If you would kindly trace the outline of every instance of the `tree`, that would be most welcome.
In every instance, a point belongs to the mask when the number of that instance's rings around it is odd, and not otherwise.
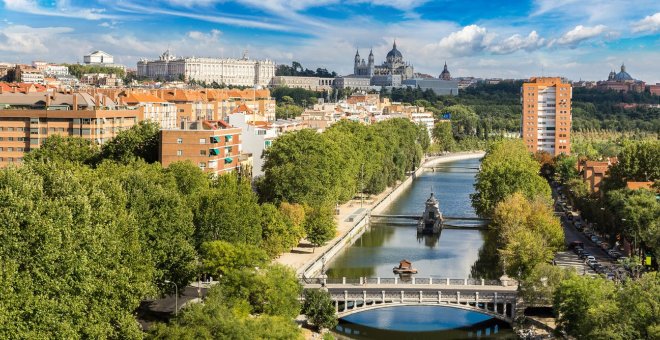
[[[264,200],[276,203],[283,201],[298,203],[318,204],[322,202],[338,202],[342,187],[341,179],[344,177],[342,165],[347,161],[343,159],[339,146],[315,131],[309,129],[305,129],[280,136],[271,148],[267,149],[264,154],[265,162],[263,168],[265,174],[258,190]]]
[[[459,139],[466,135],[475,135],[479,119],[477,115],[471,107],[463,105],[453,105],[443,109],[443,112],[450,113],[454,136],[455,138]]]
[[[558,330],[563,331],[570,335],[580,339],[592,339],[597,338],[622,339],[622,330],[618,321],[622,312],[615,302],[616,287],[612,281],[575,275],[563,281],[555,291],[554,302],[554,309],[558,316],[557,321]]]
[[[301,236],[300,225],[296,225],[289,219],[284,216],[273,204],[266,203],[261,206],[262,220],[262,244],[263,248],[271,257],[275,257],[282,253],[290,249],[298,244]]]
[[[260,207],[257,201],[257,197],[252,190],[250,183],[244,180],[240,180],[235,176],[230,174],[217,177],[210,189],[199,194],[200,201],[194,215],[196,245],[200,245],[204,242],[218,240],[234,243],[241,243],[255,245],[261,245],[262,235]]]
[[[570,271],[563,268],[546,263],[539,263],[534,267],[526,278],[521,281],[519,289],[522,297],[526,305],[530,306],[539,305],[551,305],[553,301],[553,297],[557,289],[563,281],[575,274]]]
[[[606,182],[606,189],[624,188],[626,181],[652,181],[660,179],[660,140],[644,140],[642,141],[625,141],[621,152],[618,157],[618,162],[610,168],[610,175]]]
[[[193,304],[184,309],[182,313],[168,324],[156,324],[150,331],[148,338],[155,339],[261,339],[302,339],[302,335],[296,324],[289,317],[267,315],[251,316],[234,309],[226,304],[226,299],[220,286],[216,286],[210,289],[204,304]]]
[[[331,329],[335,327],[337,323],[337,319],[333,301],[332,301],[328,292],[317,289],[307,289],[304,293],[304,303],[302,309],[302,311],[307,317],[310,322],[320,329],[326,328]]]
[[[105,159],[111,159],[117,161],[126,162],[132,159],[140,158],[149,163],[155,163],[158,159],[159,135],[160,126],[157,123],[149,121],[142,121],[127,130],[122,131],[114,138],[105,143],[102,148],[102,157]]]
[[[88,140],[78,137],[65,137],[58,135],[52,135],[47,137],[39,148],[32,149],[25,157],[24,162],[59,162],[64,161],[90,165],[95,163],[99,157],[99,148]]]
[[[221,278],[222,291],[228,304],[236,309],[247,308],[247,312],[251,314],[267,314],[275,316],[284,316],[293,318],[300,314],[300,304],[297,299],[303,291],[294,272],[291,268],[278,264],[258,269],[248,268],[231,272]]]
[[[454,144],[454,140],[452,130],[451,122],[441,121],[443,122],[437,122],[435,125],[432,133],[434,142],[439,145],[441,151],[448,151],[452,150]]]
[[[316,247],[324,245],[328,241],[335,237],[336,233],[336,223],[333,216],[331,207],[323,206],[311,210],[307,215],[305,223],[305,227],[308,241]]]
[[[196,255],[193,238],[194,229],[192,209],[186,203],[186,199],[178,190],[177,184],[171,172],[167,172],[158,164],[147,164],[143,161],[139,160],[126,165],[110,162],[103,162],[96,171],[96,175],[109,178],[115,178],[122,186],[123,191],[127,194],[128,200],[122,208],[131,213],[136,219],[136,223],[139,228],[140,241],[145,249],[142,256],[149,260],[156,271],[153,280],[154,285],[160,288],[162,292],[175,292],[172,284],[164,284],[166,280],[174,282],[180,287],[187,285],[196,275]]]
[[[152,291],[151,282],[154,271],[143,254],[145,250],[139,242],[139,230],[135,219],[127,210],[116,208],[125,206],[128,199],[117,180],[95,175],[91,169],[70,164],[46,163],[36,171],[28,164],[20,168],[0,169],[0,294],[0,338],[139,338],[141,333],[133,315],[142,297]]]
[[[578,177],[577,166],[577,158],[573,156],[567,156],[563,154],[556,157],[555,164],[555,175],[556,179],[562,183],[568,183],[572,179]]]
[[[234,245],[225,241],[210,241],[202,244],[200,248],[200,254],[202,262],[202,269],[205,273],[217,278],[228,273],[248,268],[262,267],[266,265],[269,259],[268,254],[262,249],[255,246],[243,244]]]
[[[493,222],[500,234],[502,247],[501,252],[501,258],[505,265],[505,271],[509,276],[521,279],[528,277],[539,264],[550,261],[554,256],[555,252],[563,248],[564,242],[563,230],[559,221],[553,214],[552,208],[547,202],[540,198],[529,200],[520,193],[515,193],[498,204],[493,215]]]
[[[477,174],[475,185],[476,193],[471,196],[472,204],[480,216],[490,216],[497,204],[513,193],[519,192],[528,198],[541,197],[549,202],[551,198],[551,190],[546,180],[539,175],[540,165],[533,159],[521,140],[502,140],[491,144],[481,164],[481,171]]]

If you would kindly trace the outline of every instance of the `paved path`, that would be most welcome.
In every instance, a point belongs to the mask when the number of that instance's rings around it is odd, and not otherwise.
[[[360,200],[352,200],[339,207],[339,215],[335,217],[337,224],[337,233],[334,239],[330,241],[324,246],[314,249],[307,240],[302,240],[300,244],[290,252],[284,253],[274,260],[275,262],[289,266],[297,270],[301,268],[305,267],[315,261],[324,251],[328,249],[340,238],[351,230],[359,218],[352,222],[347,221],[348,217],[354,214],[357,210],[361,209],[361,204]],[[464,153],[458,153],[432,157],[428,158],[424,161],[424,165],[434,165],[461,159],[469,155],[473,157],[476,155],[483,155],[483,152],[471,153],[468,152]],[[388,188],[379,195],[372,196],[365,200],[363,207],[365,212],[369,210],[395,189],[393,188]]]

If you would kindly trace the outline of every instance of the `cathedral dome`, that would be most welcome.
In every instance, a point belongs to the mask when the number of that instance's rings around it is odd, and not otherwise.
[[[392,50],[388,52],[387,56],[387,59],[394,58],[402,58],[402,55],[400,51],[399,52],[396,46],[396,42],[394,42]]]
[[[625,65],[622,64],[621,68],[621,72],[617,73],[614,77],[614,80],[617,81],[630,81],[635,80],[626,72]]]

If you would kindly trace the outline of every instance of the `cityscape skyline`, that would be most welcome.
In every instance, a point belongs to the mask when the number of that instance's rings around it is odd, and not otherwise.
[[[633,77],[651,83],[660,83],[660,71],[656,62],[660,57],[660,2],[640,1],[633,7],[625,1],[531,1],[514,5],[489,1],[468,4],[444,1],[322,0],[317,1],[255,0],[222,1],[218,0],[111,1],[99,0],[88,2],[62,0],[46,3],[29,0],[0,0],[0,61],[28,63],[33,60],[60,62],[81,62],[82,56],[94,50],[103,50],[115,56],[117,62],[134,69],[139,58],[154,58],[168,48],[176,55],[240,58],[247,49],[251,58],[275,60],[280,65],[298,61],[306,68],[326,68],[344,75],[352,73],[355,48],[366,56],[372,47],[377,60],[383,59],[395,39],[406,60],[415,65],[415,71],[438,76],[446,60],[454,76],[525,78],[536,75],[563,76],[573,80],[603,80],[624,61]]]

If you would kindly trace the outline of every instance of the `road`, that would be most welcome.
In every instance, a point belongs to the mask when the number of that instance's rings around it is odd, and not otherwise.
[[[585,250],[595,257],[598,262],[604,266],[610,266],[614,264],[612,260],[604,250],[593,242],[582,233],[578,231],[563,213],[564,212],[558,204],[555,207],[555,211],[562,214],[560,219],[563,229],[565,237],[565,244],[568,246],[571,242],[576,241],[583,242]],[[577,273],[587,275],[596,275],[596,273],[576,254],[571,250],[556,253],[554,261],[559,267],[566,267],[575,268]],[[558,194],[553,187],[553,198],[558,201]],[[576,219],[583,222],[580,215]]]

